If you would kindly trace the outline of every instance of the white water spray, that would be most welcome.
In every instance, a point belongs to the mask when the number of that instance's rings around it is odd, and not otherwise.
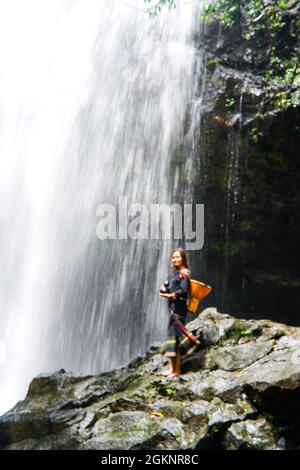
[[[63,368],[74,372],[97,373],[122,365],[145,350],[154,341],[164,339],[167,317],[157,292],[166,272],[171,241],[165,240],[98,240],[96,236],[96,208],[101,202],[117,203],[119,196],[127,196],[129,201],[146,204],[176,202],[176,184],[172,184],[170,167],[172,154],[184,137],[183,131],[186,109],[193,99],[195,84],[193,78],[195,58],[192,35],[195,18],[193,5],[179,5],[177,9],[163,12],[158,18],[150,20],[142,0],[123,2],[111,0],[1,0],[0,5],[0,151],[1,159],[0,182],[1,257],[0,308],[1,321],[0,344],[0,414],[24,397],[30,381],[37,374]]]

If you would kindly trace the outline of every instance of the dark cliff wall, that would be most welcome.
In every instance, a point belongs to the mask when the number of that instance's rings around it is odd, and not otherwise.
[[[255,17],[255,12],[249,10],[249,1],[234,2],[238,5],[233,23],[230,27],[224,25],[215,15],[209,23],[202,24],[196,39],[200,53],[204,53],[206,65],[199,77],[199,88],[203,92],[201,125],[195,137],[197,147],[193,185],[195,189],[194,202],[205,204],[205,245],[201,253],[194,252],[191,256],[195,274],[214,286],[214,292],[206,303],[237,315],[247,316],[266,317],[295,324],[299,324],[300,298],[299,294],[300,278],[299,266],[300,258],[300,167],[299,152],[300,130],[299,91],[299,35],[300,15],[298,1],[280,2],[285,8],[279,10],[276,24],[272,8],[279,2],[263,2],[269,9]]]

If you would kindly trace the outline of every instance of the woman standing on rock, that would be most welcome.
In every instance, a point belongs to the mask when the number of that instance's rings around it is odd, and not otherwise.
[[[173,275],[168,281],[168,286],[161,285],[160,295],[168,299],[169,303],[170,320],[168,327],[167,340],[165,344],[165,355],[170,358],[169,367],[169,376],[181,375],[181,359],[191,354],[200,345],[200,341],[193,335],[184,328],[187,312],[187,308],[186,301],[188,296],[190,280],[190,271],[186,253],[182,248],[178,248],[171,251],[171,263]]]

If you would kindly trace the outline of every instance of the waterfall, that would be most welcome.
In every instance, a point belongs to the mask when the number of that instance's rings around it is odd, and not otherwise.
[[[4,412],[25,396],[30,381],[35,375],[63,368],[76,373],[99,373],[125,364],[135,356],[142,353],[155,341],[164,340],[168,318],[164,300],[158,297],[159,285],[167,273],[170,249],[178,244],[168,240],[100,240],[97,236],[97,209],[103,202],[118,206],[119,196],[126,197],[128,204],[175,203],[178,189],[178,172],[171,171],[172,156],[185,138],[184,122],[197,88],[195,77],[196,50],[193,45],[193,32],[197,18],[194,5],[180,2],[175,10],[164,9],[157,18],[150,18],[143,0],[88,0],[2,0],[0,4],[0,148],[1,160],[0,185],[1,223],[0,248],[2,273],[0,286],[1,318],[0,347],[0,413]]]

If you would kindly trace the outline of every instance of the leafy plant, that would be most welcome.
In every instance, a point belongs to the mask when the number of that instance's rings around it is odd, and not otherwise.
[[[170,388],[166,388],[166,395],[171,398],[174,396],[175,392],[174,390]]]
[[[213,67],[218,64],[219,60],[217,57],[214,57],[210,58],[207,62],[207,66],[211,66]]]
[[[156,17],[161,11],[161,10],[164,6],[168,6],[170,8],[175,8],[176,4],[176,1],[174,0],[157,0],[155,4],[149,6],[149,9],[148,9],[150,17]],[[149,4],[153,3],[153,0],[144,0],[144,2]]]
[[[239,9],[239,3],[234,0],[219,0],[213,4],[203,4],[202,10],[201,17],[203,21],[207,22],[211,22],[217,20],[219,20],[225,28],[231,28],[235,23],[237,18],[237,14]]]
[[[288,426],[279,426],[276,428],[279,433],[284,432],[288,430]]]
[[[274,421],[275,420],[275,416],[271,414],[265,414],[266,419],[270,421]]]
[[[215,426],[213,426],[211,430],[211,432],[215,433],[219,432],[219,429]]]
[[[230,98],[226,98],[225,107],[228,109],[232,109],[235,103],[235,98],[231,98],[233,97]]]
[[[257,127],[253,127],[250,131],[250,133],[249,137],[252,142],[257,143],[259,139],[260,134],[258,129]]]
[[[241,1],[233,0],[216,0],[212,3],[205,3],[201,5],[201,19],[205,22],[219,21],[225,29],[229,29],[239,24],[243,26],[243,38],[250,42],[249,46],[253,49],[267,51],[265,69],[263,73],[270,96],[273,96],[273,105],[276,112],[300,105],[300,57],[293,44],[300,40],[300,19],[287,15],[287,10],[294,7],[298,3],[287,0],[276,0],[272,1],[260,0],[251,0],[243,2],[244,8],[241,12]],[[153,0],[143,0],[149,5],[149,12],[151,16],[156,16],[166,5],[170,8],[177,6],[175,0],[157,0],[153,5]],[[258,142],[259,133],[252,132],[250,137],[253,142]],[[228,98],[225,108],[230,109],[233,105],[232,98]],[[214,59],[210,59],[207,64],[209,68],[214,63]],[[204,81],[209,80],[210,76],[204,76]]]

